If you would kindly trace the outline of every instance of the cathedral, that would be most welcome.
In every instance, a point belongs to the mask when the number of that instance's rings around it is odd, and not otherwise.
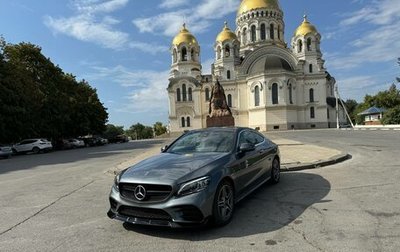
[[[242,0],[237,12],[235,30],[231,29],[226,22],[221,32],[216,37],[214,46],[215,60],[211,67],[212,75],[203,75],[200,59],[200,46],[195,37],[184,24],[180,31],[173,40],[171,47],[172,62],[168,87],[170,132],[178,132],[206,127],[206,119],[209,112],[209,103],[213,84],[218,80],[224,89],[227,102],[235,121],[235,125],[253,128],[263,131],[336,127],[336,107],[334,95],[335,80],[326,70],[320,48],[321,36],[316,27],[309,22],[305,15],[303,21],[293,33],[289,48],[284,38],[285,29],[284,15],[278,0]]]

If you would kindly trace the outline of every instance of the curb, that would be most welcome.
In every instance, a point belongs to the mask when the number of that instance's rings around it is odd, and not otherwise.
[[[297,171],[309,169],[314,169],[339,163],[352,158],[351,154],[345,153],[347,154],[341,154],[333,157],[328,160],[320,161],[312,163],[307,163],[298,165],[294,165],[286,164],[288,165],[282,164],[281,167],[281,172]]]

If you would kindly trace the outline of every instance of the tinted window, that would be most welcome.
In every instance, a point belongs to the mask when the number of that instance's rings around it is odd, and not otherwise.
[[[239,139],[239,146],[243,143],[250,143],[256,145],[264,141],[264,137],[256,133],[249,131],[245,131],[241,133]]]

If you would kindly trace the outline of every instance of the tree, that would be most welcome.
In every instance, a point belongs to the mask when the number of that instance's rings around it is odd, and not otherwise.
[[[104,137],[108,139],[112,139],[118,137],[116,136],[120,135],[124,134],[124,131],[123,126],[116,126],[112,124],[107,124],[105,132],[103,134]]]
[[[55,140],[61,138],[89,134],[98,134],[103,132],[109,115],[98,97],[96,91],[84,80],[78,82],[73,75],[64,73],[61,68],[53,64],[50,59],[43,55],[40,47],[29,43],[20,43],[15,45],[6,43],[4,39],[0,37],[0,142],[15,142],[25,138],[44,137]]]
[[[159,136],[166,133],[167,131],[167,127],[165,126],[160,122],[156,122],[153,126],[155,133],[156,136]]]
[[[384,114],[382,121],[383,124],[400,124],[400,105],[397,106],[386,111]]]
[[[357,101],[352,99],[349,99],[344,102],[344,103],[348,113],[352,121],[355,122],[357,114],[355,112],[358,105]]]
[[[129,136],[133,139],[139,140],[140,139],[148,139],[153,138],[154,132],[153,133],[153,128],[148,126],[145,126],[139,123],[133,125],[127,130],[125,134]]]

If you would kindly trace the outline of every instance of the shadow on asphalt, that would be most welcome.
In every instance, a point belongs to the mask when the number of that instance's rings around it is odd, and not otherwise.
[[[236,205],[234,216],[232,220],[228,225],[219,228],[211,227],[204,227],[185,229],[174,229],[143,226],[138,226],[126,223],[123,224],[126,230],[136,232],[147,235],[172,239],[195,241],[213,240],[224,237],[243,237],[256,234],[266,233],[278,230],[292,223],[295,225],[302,223],[301,218],[299,218],[305,210],[314,204],[319,203],[330,202],[322,199],[329,193],[331,186],[327,180],[318,175],[299,172],[290,172],[282,174],[281,183],[274,185],[264,185]]]
[[[125,153],[130,150],[151,148],[158,145],[162,145],[166,140],[149,140],[147,141],[136,141],[118,144],[110,144],[102,146],[90,147],[70,150],[54,151],[49,153],[37,154],[26,154],[14,156],[9,159],[0,159],[0,175],[10,172],[15,171],[31,169],[41,166],[51,165],[64,164],[86,160],[106,157]]]

